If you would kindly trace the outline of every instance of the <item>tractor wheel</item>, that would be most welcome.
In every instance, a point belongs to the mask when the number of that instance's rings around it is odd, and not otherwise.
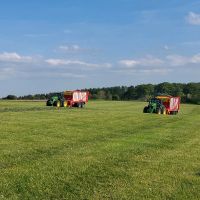
[[[48,100],[46,103],[46,106],[51,106]]]
[[[157,114],[161,114],[161,109],[159,107],[156,111]]]
[[[56,107],[58,107],[58,109],[61,105],[60,101],[56,101]]]
[[[174,115],[177,115],[178,113],[178,111],[174,111]]]
[[[162,114],[165,115],[166,115],[166,109],[164,107],[162,110]]]
[[[176,111],[171,111],[170,114],[172,115],[176,115]]]
[[[81,103],[81,108],[84,108],[85,107],[85,103]]]
[[[143,113],[147,113],[148,109],[148,107],[146,105],[143,110]]]

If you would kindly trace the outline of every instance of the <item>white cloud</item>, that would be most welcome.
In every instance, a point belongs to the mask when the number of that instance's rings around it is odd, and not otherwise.
[[[55,66],[70,65],[68,66],[73,65],[82,66],[92,68],[110,68],[112,65],[109,63],[98,64],[90,63],[82,61],[77,60],[73,60],[57,59],[48,59],[44,61],[50,65]]]
[[[2,53],[0,55],[0,61],[7,62],[24,62],[31,61],[32,59],[32,57],[28,56],[22,56],[14,52],[10,53],[6,52]]]
[[[200,64],[200,54],[195,54],[197,55],[190,56],[186,57],[188,56],[174,55],[170,55],[166,57],[166,58],[172,66],[183,66],[189,64]]]
[[[192,56],[191,61],[191,63],[198,64],[200,64],[200,54],[195,54],[197,55]]]
[[[80,50],[81,48],[77,45],[72,45],[72,49],[75,50]]]
[[[85,78],[86,76],[87,75],[81,74],[72,73],[60,72],[55,72],[57,73],[53,72],[55,73],[47,72],[49,73],[42,74],[42,76],[52,78],[57,78],[55,77],[62,78]]]
[[[187,64],[189,61],[190,60],[186,57],[179,55],[168,55],[166,58],[170,65],[174,66],[178,66]]]
[[[196,55],[189,56],[175,55],[169,55],[165,57],[161,58],[159,58],[151,56],[147,56],[143,58],[137,59],[129,59],[131,60],[126,59],[118,61],[118,65],[117,66],[114,70],[118,72],[122,72],[134,74],[140,73],[149,74],[155,73],[163,75],[173,71],[176,71],[177,69],[182,70],[195,69],[199,67],[200,61],[200,54],[196,54]]]
[[[170,49],[168,45],[164,45],[164,48],[165,50],[169,50]]]
[[[60,50],[69,51],[70,47],[69,49],[69,46],[59,46],[59,48]]]
[[[46,62],[51,65],[55,66],[62,65],[83,65],[89,67],[95,67],[99,66],[97,64],[93,64],[77,60],[72,60],[56,59],[47,59]]]
[[[126,59],[118,61],[120,68],[129,69],[156,69],[162,68],[166,66],[170,67],[177,66],[184,66],[190,64],[200,64],[200,53],[195,55],[190,56],[174,55],[169,55],[164,58],[158,58],[150,56],[147,56],[143,58],[137,59],[129,59],[131,60]]]
[[[186,20],[189,24],[196,25],[200,25],[200,14],[197,14],[193,12],[191,12],[187,15]]]
[[[101,52],[101,49],[97,49],[88,47],[81,47],[80,45],[76,44],[63,44],[59,46],[57,46],[59,47],[55,49],[55,52],[71,53],[86,53],[90,55],[92,54],[92,56],[95,52],[95,54],[99,52],[100,50]]]
[[[153,66],[158,66],[162,64],[163,64],[164,61],[162,59],[150,56],[148,56],[140,60],[141,65],[146,66],[150,66],[155,65]]]
[[[128,59],[122,60],[120,60],[119,63],[121,65],[128,68],[132,68],[142,66],[158,66],[162,64],[163,64],[163,60],[162,60],[158,58],[156,58],[152,56],[149,55],[143,58],[137,59],[126,60]]]
[[[59,46],[59,49],[63,51],[73,51],[71,52],[76,51],[84,50],[78,45],[74,44],[72,45],[63,45]]]
[[[29,78],[42,77],[47,77],[51,78],[58,77],[63,78],[67,77],[78,78],[82,78],[86,76],[81,72],[87,71],[87,73],[96,73],[100,72],[104,73],[109,72],[119,72],[121,71],[126,73],[143,74],[141,73],[148,74],[154,73],[161,74],[165,74],[178,69],[182,70],[191,69],[195,69],[199,67],[200,61],[200,53],[193,55],[189,56],[175,55],[170,55],[163,57],[157,57],[149,55],[139,58],[128,59],[124,59],[114,62],[114,64],[108,63],[95,63],[77,59],[70,59],[50,58],[48,59],[41,56],[35,56],[33,57],[21,55],[15,52],[11,53],[5,52],[0,54],[0,79],[3,80],[8,79],[14,77]],[[81,73],[77,74],[77,69]],[[75,46],[74,46],[74,48],[80,48]]]
[[[140,64],[140,62],[136,60],[121,60],[120,59],[119,64],[126,66],[127,68],[131,68]]]
[[[138,71],[141,73],[152,74],[156,73],[166,75],[164,74],[168,74],[166,73],[173,71],[170,69],[162,68],[156,69],[158,68],[154,68],[152,69],[142,69]]]

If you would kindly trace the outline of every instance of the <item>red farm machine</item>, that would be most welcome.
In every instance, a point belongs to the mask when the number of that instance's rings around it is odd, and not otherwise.
[[[76,107],[83,108],[88,101],[89,92],[85,91],[76,90],[72,91],[65,91],[61,93],[58,93],[52,96],[47,100],[46,104],[47,106],[64,107]]]
[[[180,97],[174,97],[166,95],[156,96],[155,98],[151,98],[149,101],[149,102],[148,106],[145,106],[143,112],[146,113],[151,113],[164,114],[168,114],[175,115],[179,112],[180,106]]]

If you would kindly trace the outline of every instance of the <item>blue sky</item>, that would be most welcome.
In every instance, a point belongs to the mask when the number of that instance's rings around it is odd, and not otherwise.
[[[123,85],[135,85],[145,83],[158,83],[166,81],[173,82],[200,82],[200,0],[170,0],[166,1],[150,0],[76,0],[36,0],[32,1],[22,0],[15,1],[11,0],[0,0],[0,96],[4,96],[10,94],[21,95],[65,90],[71,89]]]

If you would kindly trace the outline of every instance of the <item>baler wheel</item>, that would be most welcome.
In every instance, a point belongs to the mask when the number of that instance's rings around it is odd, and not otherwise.
[[[81,108],[84,108],[85,107],[85,103],[81,103]]]
[[[80,105],[83,103],[78,103],[78,108],[79,108],[83,107]]]
[[[178,111],[174,111],[174,115],[177,115],[178,113]]]

